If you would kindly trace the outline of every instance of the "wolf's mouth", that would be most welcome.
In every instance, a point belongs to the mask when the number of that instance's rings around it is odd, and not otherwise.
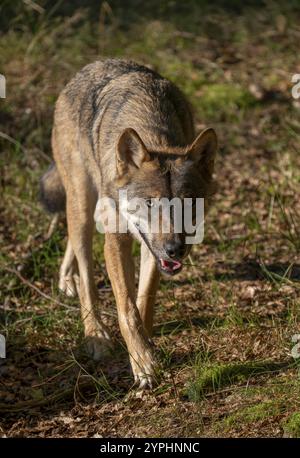
[[[159,270],[163,273],[171,276],[176,274],[179,273],[183,266],[181,262],[176,260],[172,261],[161,258],[158,257],[153,250],[150,245],[145,235],[138,226],[137,228],[141,237],[155,258],[156,259]]]
[[[173,275],[177,273],[181,270],[182,266],[182,263],[179,261],[171,261],[160,258],[159,260],[160,266],[160,270],[164,273],[168,274],[169,275]]]

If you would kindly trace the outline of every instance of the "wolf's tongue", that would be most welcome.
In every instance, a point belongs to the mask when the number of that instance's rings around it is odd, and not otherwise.
[[[181,268],[182,265],[181,262],[177,261],[169,261],[162,259],[160,259],[161,264],[164,269],[173,271],[178,269]]]

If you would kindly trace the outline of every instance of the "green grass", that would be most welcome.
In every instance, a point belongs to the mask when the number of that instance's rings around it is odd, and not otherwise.
[[[284,424],[284,427],[285,435],[289,437],[296,438],[300,438],[300,414],[299,412],[295,412],[288,418]]]
[[[219,430],[222,424],[222,428],[232,428],[233,426],[237,426],[241,423],[245,425],[258,422],[259,421],[264,420],[277,415],[280,415],[284,407],[279,403],[275,401],[269,401],[261,402],[256,405],[247,407],[234,414],[230,415],[225,419],[217,426]]]
[[[285,362],[259,361],[250,361],[243,363],[217,364],[207,364],[200,367],[194,381],[189,385],[187,393],[190,399],[194,401],[201,400],[207,393],[216,392],[224,387],[245,382],[250,378],[264,374],[273,373],[285,369],[290,368],[292,364],[291,361]]]
[[[200,92],[200,100],[197,107],[199,111],[199,116],[204,119],[213,119],[215,123],[216,121],[226,118],[233,122],[239,120],[245,111],[255,105],[256,101],[255,99],[247,89],[240,86],[241,85],[234,84],[214,83],[216,84],[203,85]]]

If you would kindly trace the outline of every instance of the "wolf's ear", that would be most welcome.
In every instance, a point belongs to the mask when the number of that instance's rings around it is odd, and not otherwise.
[[[135,130],[131,128],[126,128],[122,133],[119,138],[117,146],[117,170],[119,175],[122,175],[126,172],[133,168],[137,169],[141,167],[142,163],[150,160],[149,154],[143,142],[140,137]]]
[[[214,165],[216,153],[218,145],[217,136],[213,128],[207,128],[199,134],[190,147],[188,153],[188,157],[191,159],[200,167],[210,175],[212,175],[214,169]]]

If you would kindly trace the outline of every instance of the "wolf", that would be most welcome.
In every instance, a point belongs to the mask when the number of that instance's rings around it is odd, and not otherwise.
[[[214,186],[213,172],[217,147],[217,137],[213,128],[208,128],[196,136],[191,105],[177,86],[148,67],[130,61],[109,59],[87,65],[75,75],[62,91],[56,103],[52,135],[52,147],[54,163],[41,179],[40,193],[42,202],[51,213],[66,211],[68,234],[68,241],[59,276],[59,288],[69,295],[79,294],[86,341],[90,353],[97,361],[105,356],[112,346],[109,330],[97,312],[101,309],[94,281],[92,245],[95,224],[93,218],[98,199],[105,197],[118,200],[118,190],[126,190],[128,198],[138,197],[144,199],[147,204],[154,198],[204,198],[207,209]],[[151,388],[156,380],[158,362],[155,357],[151,338],[152,334],[155,298],[161,274],[172,276],[180,271],[191,247],[185,243],[184,231],[177,233],[171,223],[169,233],[136,231],[105,233],[104,254],[107,271],[116,301],[120,330],[128,350],[135,383],[140,389]],[[135,268],[132,253],[132,243],[135,238],[141,243],[141,255],[138,288],[135,287]]]

